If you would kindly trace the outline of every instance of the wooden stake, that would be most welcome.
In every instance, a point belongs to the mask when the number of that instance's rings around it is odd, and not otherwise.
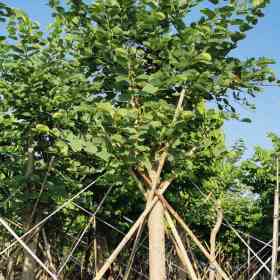
[[[277,259],[278,253],[277,251],[279,239],[278,240],[279,228],[279,159],[277,154],[276,161],[276,170],[277,168],[276,175],[276,186],[274,192],[274,206],[273,225],[273,233],[272,252],[271,272],[271,280],[276,280],[278,279],[277,272]]]
[[[136,255],[137,247],[138,244],[140,240],[142,233],[142,232],[144,228],[144,223],[138,227],[138,229],[134,242],[130,256],[128,262],[127,268],[123,278],[123,280],[128,280],[130,272],[132,268],[133,263],[135,255]]]
[[[269,268],[267,266],[262,260],[254,251],[241,236],[236,229],[234,229],[227,221],[226,223],[227,225],[234,233],[242,242],[247,248],[257,259],[263,266],[264,264],[264,268],[271,274],[271,272]]]
[[[158,194],[157,194],[166,207],[170,213],[177,221],[190,237],[197,246],[208,260],[211,261],[211,256],[207,249],[205,248],[195,235],[191,230],[180,217],[177,213],[172,207],[165,199],[162,195]],[[228,276],[217,262],[216,259],[212,264],[220,275],[222,276],[224,280],[228,280],[233,279],[229,276]]]
[[[166,209],[164,212],[168,225],[170,226],[171,231],[178,246],[176,248],[178,255],[187,271],[189,276],[191,280],[198,280],[198,278],[195,273],[194,269],[189,258],[179,234],[172,220],[172,219]]]
[[[193,251],[191,247],[191,243],[189,237],[189,236],[184,233],[187,245],[187,249],[186,247],[187,252],[189,252],[191,262],[192,262],[194,269],[195,270],[197,275],[199,279],[200,280],[201,280],[200,269],[197,258],[195,256]]]
[[[46,249],[46,254],[48,261],[49,265],[54,273],[55,271],[56,273],[56,269],[51,255],[51,247],[49,242],[48,241],[45,229],[43,227],[42,232],[42,234],[44,243],[45,251]]]
[[[247,249],[247,257],[248,255],[247,264],[247,274],[249,280],[250,278],[250,268],[251,270],[250,266],[251,258],[251,253],[249,249]],[[248,244],[250,247],[250,235],[248,235]]]
[[[93,224],[94,238],[93,242],[94,252],[94,260],[95,274],[97,274],[98,270],[97,249],[97,240],[96,236],[97,232],[96,221],[96,216],[94,216],[93,219]]]
[[[268,264],[272,257],[271,256],[264,262],[265,263],[261,265],[259,269],[255,272],[251,278],[248,279],[251,280],[255,279],[255,278],[262,270],[266,264]]]

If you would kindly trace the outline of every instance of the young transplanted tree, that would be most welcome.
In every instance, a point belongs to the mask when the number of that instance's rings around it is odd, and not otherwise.
[[[261,84],[266,81],[274,81],[274,75],[267,66],[274,61],[264,58],[251,58],[243,61],[231,55],[231,51],[237,47],[239,41],[245,39],[245,32],[253,28],[263,14],[262,10],[269,1],[255,1],[246,5],[239,5],[239,1],[155,1],[151,0],[141,1],[123,1],[119,0],[97,1],[91,4],[81,1],[68,1],[69,5],[65,8],[58,1],[54,0],[49,3],[54,8],[55,18],[55,25],[62,26],[61,35],[68,44],[70,55],[76,57],[85,68],[86,74],[95,83],[100,83],[100,95],[95,96],[95,106],[88,108],[80,106],[79,110],[89,114],[87,135],[93,135],[96,139],[103,139],[107,144],[104,154],[111,173],[119,180],[120,175],[127,176],[127,170],[141,183],[148,202],[153,198],[155,190],[165,182],[170,183],[178,176],[191,157],[199,148],[197,136],[191,129],[196,126],[205,101],[216,100],[220,109],[234,110],[229,101],[230,96],[248,105],[248,96],[253,96],[260,91]],[[158,203],[149,214],[150,262],[150,279],[165,279],[164,234],[162,205]],[[196,21],[192,22],[191,12],[205,3],[207,8],[200,8],[201,17]],[[72,140],[79,136],[70,135]],[[98,140],[96,146],[99,152]]]
[[[80,104],[94,89],[94,84],[88,81],[82,70],[74,59],[69,57],[67,49],[55,34],[55,30],[45,38],[37,23],[32,22],[25,13],[16,9],[11,9],[0,2],[0,18],[6,28],[6,32],[0,38],[0,159],[1,198],[2,202],[1,207],[2,215],[23,226],[17,229],[18,234],[27,231],[44,216],[52,211],[57,204],[64,200],[67,193],[75,193],[81,185],[80,175],[84,176],[95,173],[94,165],[87,161],[90,165],[83,165],[84,161],[69,157],[65,141],[60,135],[63,129],[83,131],[78,121],[74,122],[67,119],[66,111],[76,104]],[[8,270],[4,267],[0,270],[6,273],[6,279],[10,279],[11,274],[14,269],[18,259],[22,265],[22,274],[21,279],[26,280],[35,279],[37,265],[33,258],[26,252],[21,259],[21,251],[17,249],[10,254]],[[53,220],[52,226],[45,225],[43,230],[47,231],[48,236],[62,236],[59,230],[63,217],[63,213],[60,219]],[[23,239],[36,254],[41,234],[41,227],[31,234],[32,238]],[[3,233],[2,238],[7,238],[7,234]]]

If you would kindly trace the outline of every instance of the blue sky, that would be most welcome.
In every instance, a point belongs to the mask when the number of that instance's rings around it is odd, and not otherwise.
[[[254,99],[257,108],[255,112],[249,111],[246,109],[238,108],[242,117],[250,117],[253,122],[249,124],[236,121],[228,121],[224,127],[227,145],[230,145],[240,138],[243,138],[248,149],[246,153],[247,158],[253,152],[254,146],[259,145],[266,147],[272,146],[266,136],[268,132],[274,132],[280,135],[280,124],[279,120],[280,106],[280,88],[272,87],[265,87],[263,94]],[[265,56],[274,58],[278,64],[272,66],[279,78],[280,76],[280,18],[279,14],[280,10],[280,0],[271,0],[271,4],[265,9],[265,17],[261,19],[256,28],[248,33],[247,37],[234,52],[235,55],[241,58]],[[6,0],[4,2],[11,6],[23,9],[27,12],[32,19],[40,22],[42,27],[45,27],[51,20],[50,10],[48,9],[46,0]]]

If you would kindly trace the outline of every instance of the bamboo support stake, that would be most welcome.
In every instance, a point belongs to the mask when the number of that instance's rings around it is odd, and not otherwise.
[[[94,280],[101,280],[104,275],[124,247],[133,235],[138,228],[143,222],[154,206],[158,201],[159,200],[157,196],[155,196],[152,201],[145,209],[131,228],[119,244],[115,249],[111,255],[107,260],[102,267],[98,272],[95,277]],[[166,181],[163,185],[159,192],[162,195],[168,187],[170,185],[171,181]]]
[[[182,253],[175,239],[174,240],[174,236],[170,233],[168,233],[169,235],[169,237],[173,243],[177,253],[178,257],[183,265],[185,266],[184,263]],[[181,271],[179,272],[184,272],[184,277],[187,273],[187,271],[183,268],[179,266],[176,267]],[[181,279],[180,277],[179,279]]]
[[[187,245],[187,249],[186,247],[187,252],[189,252],[191,261],[199,279],[200,280],[201,280],[200,270],[197,260],[191,247],[191,245],[189,237],[185,234],[186,241]]]
[[[276,161],[276,170],[277,168],[276,175],[276,186],[274,192],[274,205],[273,224],[273,233],[272,252],[271,271],[271,280],[276,280],[278,279],[277,270],[277,258],[278,254],[277,250],[279,241],[278,232],[279,234],[279,159],[277,154]]]
[[[162,195],[158,194],[158,195],[160,199],[164,204],[170,213],[177,221],[190,237],[197,246],[208,260],[211,261],[211,256],[207,249],[205,248],[195,235],[191,230],[180,217],[177,213],[165,199]],[[212,264],[220,275],[222,276],[224,280],[228,280],[233,279],[229,276],[228,276],[217,262],[216,259]]]
[[[132,249],[132,251],[129,258],[127,268],[123,278],[123,280],[128,280],[133,263],[135,255],[136,255],[137,246],[140,240],[141,235],[144,228],[144,224],[143,222],[142,226],[139,226],[134,242]]]
[[[168,225],[170,226],[170,228],[178,247],[176,247],[178,255],[180,258],[188,273],[191,280],[198,280],[198,277],[197,277],[193,267],[186,251],[184,247],[183,243],[177,230],[172,220],[172,219],[167,211],[166,209],[164,212]]]
[[[45,229],[43,227],[42,231],[42,235],[44,243],[44,244],[46,251],[46,257],[47,255],[49,265],[54,272],[56,272],[56,269],[54,263],[52,259],[51,252],[51,246],[49,242],[48,241]]]
[[[251,261],[251,253],[249,249],[247,249],[247,275],[248,279],[250,279],[250,275],[251,263],[250,265]],[[251,243],[250,240],[250,235],[248,235],[248,243],[249,247]]]
[[[271,272],[267,266],[262,260],[254,251],[247,243],[233,227],[227,222],[227,225],[235,234],[250,251],[257,259],[263,266],[264,264],[264,268],[271,274]]]
[[[248,279],[251,280],[255,279],[255,278],[262,270],[264,268],[264,264],[266,265],[267,264],[268,264],[272,257],[271,256],[264,262],[265,263],[261,265],[257,271],[255,272],[251,278]]]
[[[94,244],[94,262],[95,270],[95,274],[97,274],[98,270],[97,259],[98,255],[97,257],[97,240],[96,235],[97,231],[96,224],[96,216],[94,216],[93,221],[94,237],[93,246]]]

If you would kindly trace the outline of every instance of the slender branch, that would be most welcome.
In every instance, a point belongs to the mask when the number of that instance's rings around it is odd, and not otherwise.
[[[33,147],[29,147],[27,152],[28,156],[26,170],[25,177],[28,178],[30,177],[33,171],[34,156],[33,152],[34,148]]]
[[[212,262],[216,260],[216,238],[219,231],[221,227],[223,219],[223,209],[221,208],[221,204],[219,200],[217,202],[216,212],[217,210],[217,217],[216,222],[211,232],[210,237],[210,253],[212,260],[210,263],[210,268],[211,268]],[[215,278],[215,271],[212,269],[211,269],[209,275],[209,280],[214,280]]]
[[[97,274],[98,269],[97,260],[98,255],[97,252],[97,240],[96,236],[97,228],[96,220],[96,216],[95,215],[93,220],[94,236],[94,261],[95,273]]]
[[[30,220],[28,228],[30,227],[30,223],[31,224],[37,210],[40,200],[42,194],[44,190],[45,186],[47,182],[47,179],[50,173],[55,157],[53,156],[50,161],[48,165],[48,168],[43,181],[41,185],[41,188],[37,199],[32,210],[32,212],[30,216]]]
[[[136,174],[132,168],[129,168],[129,172],[128,170],[129,173],[134,179],[137,184],[138,188],[145,198],[146,194],[146,193],[143,187],[143,184],[142,183],[138,178]]]
[[[156,174],[154,174],[152,182],[151,190],[149,194],[147,203],[149,203],[154,196],[162,170],[163,168],[168,155],[168,149],[169,145],[167,145],[161,155],[159,161],[157,169]],[[172,123],[173,124],[175,123],[177,119],[182,108],[182,106],[185,94],[185,90],[182,90],[180,94],[180,96],[177,105]]]

